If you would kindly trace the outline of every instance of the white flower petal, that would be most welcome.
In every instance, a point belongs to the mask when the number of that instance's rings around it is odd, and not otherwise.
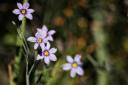
[[[81,67],[77,67],[77,71],[78,75],[82,75],[80,76],[84,75],[84,72],[82,68]]]
[[[23,9],[23,7],[21,3],[17,3],[17,7],[20,9]]]
[[[76,69],[71,69],[70,74],[70,75],[73,79],[76,75]]]
[[[35,38],[39,38],[42,37],[40,33],[41,32],[36,32],[35,36],[37,37]]]
[[[48,41],[46,44],[46,49],[49,50],[50,48],[50,43]]]
[[[43,25],[42,30],[46,32],[48,32],[48,30],[46,26],[47,25]]]
[[[53,39],[51,35],[49,35],[48,37],[47,35],[47,40],[53,41]]]
[[[27,41],[34,42],[36,42],[36,38],[34,37],[29,37],[28,39],[27,37]]]
[[[47,31],[39,28],[37,28],[37,32],[41,33],[44,39],[45,37],[46,39],[47,34]]]
[[[27,13],[33,13],[35,11],[32,9],[27,9]]]
[[[81,59],[81,55],[79,55],[77,54],[74,59],[76,63],[77,61],[78,64],[82,64],[81,60],[79,59]]]
[[[45,38],[47,34],[46,32],[39,29],[37,29],[37,33],[34,35],[37,37]]]
[[[18,17],[19,21],[23,21],[22,20],[24,17],[21,13]]]
[[[63,70],[65,70],[66,71],[71,69],[71,64],[69,63],[67,63],[62,66]]]
[[[29,14],[29,13],[25,15],[26,17],[27,18],[31,20],[33,19],[33,18],[32,14]]]
[[[49,43],[47,38],[43,38],[43,42],[46,43],[48,43],[51,44]]]
[[[36,60],[40,60],[44,58],[43,56],[38,55],[36,58]]]
[[[56,61],[57,59],[55,55],[54,54],[50,54],[49,59],[52,61]]]
[[[44,62],[47,64],[51,63],[50,62],[49,57],[44,57]]]
[[[30,5],[28,2],[25,2],[23,5],[24,10],[25,9],[28,9]]]
[[[74,60],[73,59],[71,56],[67,56],[66,58],[69,63],[73,63]]]
[[[40,44],[36,43],[34,45],[34,49],[37,49],[39,45]]]
[[[43,51],[45,48],[45,44],[44,43],[40,43],[40,46]]]
[[[15,9],[14,8],[13,13],[17,15],[20,14],[20,10],[19,9]]]
[[[37,27],[37,31],[41,33],[42,33],[42,29],[38,28]]]
[[[56,48],[52,48],[48,51],[51,53],[54,53],[58,50]]]
[[[55,30],[51,30],[47,33],[50,35],[52,35],[56,33],[56,31]]]

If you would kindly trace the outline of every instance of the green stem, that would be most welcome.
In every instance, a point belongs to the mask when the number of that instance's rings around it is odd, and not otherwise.
[[[28,56],[24,57],[26,58],[26,85],[31,85],[29,84],[29,80],[28,67],[28,62],[29,64],[28,60]],[[22,23],[22,27],[21,28],[23,36],[25,36],[26,30],[26,18],[23,18]],[[28,0],[23,0],[23,3],[28,2]]]
[[[28,56],[25,57],[26,61],[26,85],[30,85],[29,82],[28,67]],[[22,23],[21,31],[22,31],[23,36],[25,36],[26,30],[26,18],[23,18]],[[23,0],[23,3],[27,2],[27,0]]]
[[[97,77],[98,81],[97,79],[97,85],[108,85],[108,73],[106,67],[106,66],[108,59],[108,54],[106,48],[106,43],[107,39],[106,41],[107,37],[105,32],[104,31],[104,27],[103,29],[104,23],[104,19],[102,13],[103,12],[96,13],[98,12],[93,13],[97,15],[94,15],[94,20],[92,28],[92,30],[94,37],[95,41],[97,44],[96,52],[96,56],[98,61],[99,66],[103,67],[105,69],[98,69],[97,72]]]
[[[28,74],[28,52],[29,50],[26,49],[24,42],[25,40],[24,40],[24,37],[26,33],[26,18],[24,17],[22,21],[21,28],[18,30],[18,35],[19,35],[19,37],[17,37],[17,43],[16,42],[17,46],[20,46],[20,51],[19,51],[19,55],[18,55],[20,57],[23,56],[23,49],[25,50],[26,53],[25,53],[26,55],[25,55],[25,61],[26,61],[26,85],[31,85],[29,84],[29,74]],[[23,0],[23,3],[27,2],[28,0]],[[20,39],[19,38],[20,37]],[[21,29],[21,30],[20,29]],[[19,30],[20,30],[20,31]],[[23,47],[23,48],[22,48]]]
[[[30,69],[28,75],[29,73],[29,77],[30,76],[33,69],[35,65],[35,60],[34,62]]]
[[[28,56],[25,57],[26,65],[26,85],[30,85],[29,82],[28,67]],[[25,36],[26,30],[26,18],[23,18],[22,23],[21,32],[22,30],[22,35]],[[23,2],[25,2],[24,0]],[[22,40],[23,41],[23,37]],[[25,42],[23,42],[23,43],[24,43]],[[22,48],[21,47],[21,49],[22,49]]]
[[[28,2],[28,0],[23,0],[23,3]]]
[[[23,35],[25,35],[26,29],[26,18],[23,18],[22,23],[22,25],[21,30]]]
[[[98,63],[92,58],[92,55],[91,57],[88,53],[86,56],[87,58],[91,63],[94,67],[98,67]]]

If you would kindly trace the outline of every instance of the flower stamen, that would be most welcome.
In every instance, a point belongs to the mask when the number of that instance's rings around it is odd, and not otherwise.
[[[22,9],[21,12],[23,15],[27,13],[26,9]]]
[[[46,55],[46,57],[49,56],[49,53],[46,49],[43,53],[45,57]]]
[[[38,38],[37,41],[38,43],[42,43],[43,41],[43,39],[42,38]]]
[[[77,63],[73,63],[72,66],[74,68],[78,67],[78,64]]]

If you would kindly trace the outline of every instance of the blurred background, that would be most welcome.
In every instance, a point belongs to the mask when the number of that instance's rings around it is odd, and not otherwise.
[[[58,51],[56,54],[58,61],[56,62],[52,62],[49,66],[45,65],[42,61],[36,62],[36,66],[34,68],[30,77],[30,85],[128,85],[128,0],[29,0],[31,7],[36,11],[33,15],[33,21],[27,20],[25,39],[26,37],[34,35],[36,28],[41,28],[44,24],[50,29],[56,30],[56,34],[54,36],[54,42],[52,42],[52,47],[57,47]],[[1,38],[0,47],[0,85],[25,85],[25,62],[24,55],[18,53],[21,47],[20,43],[16,44],[17,40],[17,31],[18,27],[22,24],[18,20],[16,15],[12,14],[13,9],[17,8],[16,3],[19,2],[24,2],[21,0],[0,0],[0,40]],[[83,68],[85,72],[83,77],[78,76],[73,79],[70,77],[69,72],[62,71],[61,65],[66,62],[66,55],[70,55],[75,56],[75,54],[82,54]],[[29,70],[34,61],[35,56],[32,43],[27,43],[29,47],[31,53],[29,53]],[[12,24],[12,21],[16,23],[16,26]]]

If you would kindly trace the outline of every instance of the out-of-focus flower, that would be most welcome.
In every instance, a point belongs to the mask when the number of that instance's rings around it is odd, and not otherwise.
[[[55,30],[49,30],[48,32],[48,28],[44,25],[43,25],[42,29],[37,29],[38,32],[43,33],[44,30],[47,34],[46,35],[47,40],[52,41],[53,41],[53,39],[52,35],[56,34],[55,33]]]
[[[63,70],[65,71],[70,70],[70,75],[73,79],[76,75],[77,74],[81,76],[84,75],[84,72],[81,66],[82,64],[82,62],[80,60],[81,56],[77,54],[74,59],[70,56],[67,56],[67,62],[69,62],[63,65]]]
[[[87,8],[87,0],[78,0],[78,5],[83,8]]]
[[[58,50],[55,48],[51,48],[50,50],[50,44],[48,42],[44,48],[42,48],[42,52],[37,56],[36,60],[39,60],[44,59],[44,61],[46,64],[50,64],[50,61],[56,61],[57,59],[55,55],[55,52]]]
[[[60,27],[63,26],[64,26],[65,20],[63,17],[58,16],[53,19],[53,24]]]
[[[71,7],[67,7],[69,8],[64,9],[64,14],[66,17],[70,17],[73,16],[73,12],[74,13],[72,8]]]
[[[78,48],[81,49],[85,47],[87,43],[85,38],[84,38],[82,34],[78,39],[77,42]]]
[[[14,9],[13,12],[14,14],[19,15],[18,18],[20,22],[24,17],[25,17],[31,20],[33,19],[33,17],[31,13],[35,12],[34,11],[33,9],[29,9],[30,4],[27,2],[26,2],[22,5],[21,3],[17,3],[17,5],[18,9]]]
[[[32,37],[32,36],[27,39],[27,41],[34,42],[35,43],[34,48],[35,49],[37,49],[39,45],[42,49],[43,48],[45,47],[45,43],[49,43],[47,37],[46,39],[47,33],[46,31],[41,31],[43,32],[37,32],[35,35],[35,37]]]
[[[84,17],[80,17],[77,22],[77,24],[82,30],[82,28],[86,29],[88,25],[86,24],[88,23],[86,19]]]

